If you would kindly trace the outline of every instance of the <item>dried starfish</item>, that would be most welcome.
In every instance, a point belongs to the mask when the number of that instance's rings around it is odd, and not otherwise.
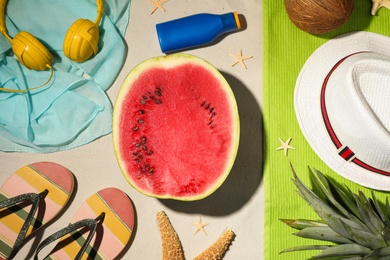
[[[193,259],[196,260],[204,260],[206,259],[219,260],[223,259],[224,255],[227,251],[235,236],[234,232],[228,229],[224,231],[224,232],[218,239],[217,241],[195,258]]]
[[[169,219],[164,211],[158,211],[157,214],[157,220],[159,227],[161,235],[162,243],[162,260],[185,260],[183,249],[181,243],[177,234],[170,222]]]
[[[235,59],[235,60],[231,66],[233,67],[234,66],[239,63],[246,69],[247,69],[246,64],[245,66],[244,60],[252,58],[254,56],[242,56],[242,49],[240,49],[238,53],[238,55],[230,54],[229,55]]]
[[[169,0],[157,0],[153,2],[154,1],[149,0],[149,1],[153,6],[153,8],[150,14],[152,14],[158,9],[159,9],[165,12],[165,10],[163,6],[161,6]]]
[[[390,9],[390,0],[372,0],[373,5],[372,6],[371,13],[372,15],[376,15],[376,14],[381,7],[385,7],[389,9]]]
[[[291,140],[291,136],[287,141],[283,141],[283,140],[279,138],[279,140],[281,144],[282,145],[275,150],[284,150],[284,155],[287,156],[287,153],[288,149],[295,149],[295,148],[289,145],[289,144]]]
[[[196,223],[190,223],[197,228],[195,229],[194,234],[194,235],[199,231],[201,230],[203,233],[207,235],[206,231],[205,231],[204,227],[208,225],[208,223],[202,223],[201,218],[199,215],[198,222]]]
[[[161,235],[162,243],[162,260],[185,260],[184,252],[180,241],[178,236],[165,212],[160,210],[157,214],[157,220]],[[205,250],[198,256],[193,260],[222,260],[222,259],[227,251],[235,236],[234,232],[228,229],[223,232],[223,234],[210,247]]]

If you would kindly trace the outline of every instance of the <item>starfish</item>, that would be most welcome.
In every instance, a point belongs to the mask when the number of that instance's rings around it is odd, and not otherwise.
[[[244,60],[252,58],[254,56],[242,56],[242,49],[240,49],[238,53],[238,55],[230,54],[229,55],[235,59],[235,60],[231,66],[233,67],[234,66],[239,63],[243,65],[242,66],[246,69],[247,69],[246,64],[245,66]]]
[[[162,242],[162,259],[173,259],[184,260],[185,258],[183,249],[179,238],[170,221],[168,217],[164,211],[159,211],[157,214],[157,220],[160,231],[161,238]],[[213,244],[194,259],[194,260],[215,259],[220,259],[228,250],[236,234],[231,230],[227,229],[223,233]],[[206,224],[202,224],[199,216],[199,220],[196,226],[201,225],[201,230]]]
[[[163,6],[161,6],[169,0],[157,0],[153,2],[152,0],[148,0],[153,6],[153,8],[150,14],[152,14],[158,9],[159,9],[165,12],[165,10]]]
[[[376,14],[381,7],[385,7],[389,9],[390,9],[390,2],[387,0],[372,0],[372,6],[371,13],[372,15],[376,15]]]
[[[285,142],[281,139],[279,137],[279,140],[281,144],[282,145],[275,150],[282,150],[283,148],[284,152],[284,155],[287,156],[287,153],[288,149],[295,149],[295,148],[289,145],[290,141],[291,141],[291,137]]]
[[[195,229],[194,234],[195,235],[198,231],[202,230],[207,236],[207,234],[205,230],[204,227],[208,225],[208,223],[202,223],[201,218],[199,215],[198,222],[196,223],[190,223],[197,228]]]

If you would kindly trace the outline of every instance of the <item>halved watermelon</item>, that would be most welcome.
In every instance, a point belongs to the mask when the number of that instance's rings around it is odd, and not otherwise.
[[[239,138],[239,118],[237,106],[232,90],[226,80],[211,64],[200,58],[185,54],[173,54],[149,59],[139,64],[129,73],[120,89],[114,108],[113,121],[113,143],[119,165],[124,175],[131,185],[141,192],[149,196],[160,198],[168,198],[180,200],[196,200],[204,198],[214,192],[225,180],[232,168],[238,148]]]

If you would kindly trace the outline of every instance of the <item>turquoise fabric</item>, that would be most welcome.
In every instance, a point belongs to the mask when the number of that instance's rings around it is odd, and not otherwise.
[[[111,86],[123,65],[127,47],[124,40],[124,35],[128,24],[129,16],[130,0],[105,0],[105,15],[100,24],[100,38],[98,55],[82,63],[76,63],[65,57],[62,50],[64,38],[69,27],[79,18],[89,19],[95,21],[97,8],[95,0],[9,0],[6,7],[6,21],[7,29],[11,37],[21,31],[28,31],[41,41],[52,52],[54,60],[53,66],[54,72],[53,77],[50,83],[41,88],[25,93],[12,93],[0,91],[0,150],[14,152],[49,153],[69,149],[83,145],[111,132],[112,126],[112,105],[105,91]],[[16,60],[10,48],[10,44],[4,36],[0,35],[0,87],[14,89],[24,89],[39,86],[49,78],[50,71],[40,71],[28,70]]]

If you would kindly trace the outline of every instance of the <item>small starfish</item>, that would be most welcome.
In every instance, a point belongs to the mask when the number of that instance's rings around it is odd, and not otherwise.
[[[246,69],[247,69],[246,64],[245,66],[244,60],[252,58],[254,56],[242,56],[242,49],[240,49],[238,53],[238,55],[230,54],[229,55],[235,59],[235,60],[231,66],[233,67],[234,66],[239,63],[243,65],[242,66]]]
[[[152,14],[158,9],[159,9],[165,12],[166,11],[162,5],[168,1],[169,0],[157,0],[153,2],[152,0],[148,0],[153,6],[153,8],[150,14]]]
[[[283,148],[284,152],[284,155],[287,156],[287,153],[288,149],[296,149],[288,144],[290,143],[290,142],[292,138],[291,137],[285,142],[281,139],[279,137],[279,140],[281,144],[282,145],[275,150],[282,150]]]
[[[372,15],[376,15],[376,14],[381,7],[386,7],[384,8],[390,9],[390,4],[389,0],[372,0],[372,6],[371,13]]]
[[[194,234],[195,235],[198,231],[202,230],[207,236],[207,234],[205,230],[204,227],[208,225],[210,223],[202,223],[201,218],[199,215],[198,222],[196,223],[190,223],[197,228],[195,229]]]

